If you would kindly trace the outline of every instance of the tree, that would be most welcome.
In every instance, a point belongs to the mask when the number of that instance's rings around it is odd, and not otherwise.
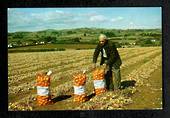
[[[84,33],[84,36],[86,36],[86,33]]]
[[[56,37],[48,36],[44,37],[44,40],[46,43],[49,42],[56,40]]]
[[[145,39],[144,44],[153,44],[151,40],[152,39]]]
[[[23,38],[23,34],[21,33],[16,33],[11,37],[16,38]]]
[[[22,44],[23,43],[19,40],[16,42],[18,46],[21,46]]]
[[[73,38],[72,41],[75,42],[80,42],[79,38],[80,39],[81,38],[75,37],[77,38]]]
[[[71,31],[67,31],[67,34],[72,34],[76,32]]]

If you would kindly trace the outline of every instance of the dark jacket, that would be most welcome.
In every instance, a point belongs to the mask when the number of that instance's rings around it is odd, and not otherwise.
[[[99,44],[97,45],[95,51],[93,55],[93,63],[96,63],[97,61],[98,56],[101,51],[101,60],[100,65],[104,64],[105,62],[108,66],[109,64],[109,67],[113,67],[112,66],[117,69],[121,67],[120,66],[122,63],[121,59],[114,43],[111,43],[111,42],[107,40],[104,46],[102,46]],[[107,57],[108,58],[104,58],[103,55],[103,49],[104,47]]]

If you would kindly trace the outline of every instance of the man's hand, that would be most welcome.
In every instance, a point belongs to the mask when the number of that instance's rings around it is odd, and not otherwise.
[[[105,72],[105,75],[109,70],[109,66],[105,64],[103,64]]]

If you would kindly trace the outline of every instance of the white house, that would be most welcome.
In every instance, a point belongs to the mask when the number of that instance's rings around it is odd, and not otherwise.
[[[8,44],[8,48],[12,48],[13,47],[12,44]]]

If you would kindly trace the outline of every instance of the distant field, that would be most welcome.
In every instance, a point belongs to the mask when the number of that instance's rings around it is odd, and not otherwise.
[[[50,48],[48,49],[54,48],[58,48],[73,49],[78,49],[76,48],[84,49],[95,48],[96,45],[94,44],[47,44],[45,45],[41,45],[31,46],[23,47],[8,49],[11,50],[18,50],[27,49],[31,49],[42,48],[40,49],[45,48]]]
[[[92,64],[92,56],[95,49],[83,50],[68,50],[64,51],[42,52],[20,53],[8,53],[8,85],[9,87],[8,94],[9,110],[19,110],[20,105],[21,106],[27,105],[31,106],[32,110],[92,110],[97,110],[104,109],[102,110],[127,109],[162,109],[162,51],[161,47],[146,47],[144,48],[122,48],[118,49],[123,63],[121,67],[121,71],[122,79],[121,83],[123,88],[119,91],[107,92],[103,94],[98,96],[94,96],[88,101],[82,104],[74,103],[72,93],[73,95],[72,75],[76,72],[83,69],[87,69],[91,68]],[[36,95],[35,76],[36,72],[47,72],[50,68],[53,72],[51,84],[51,93],[53,94],[53,98],[58,100],[53,105],[41,106],[37,106],[35,99]],[[79,48],[94,48],[96,45],[79,45],[75,44],[71,45],[64,44],[52,45],[50,44],[46,47],[53,48],[55,47],[60,48],[67,47],[68,49]],[[87,95],[91,96],[93,87],[92,70],[87,73],[86,91]],[[10,107],[11,104],[16,104],[16,109]],[[44,48],[42,44],[38,48]],[[26,109],[20,109],[21,111]],[[34,46],[31,47],[34,48]]]

